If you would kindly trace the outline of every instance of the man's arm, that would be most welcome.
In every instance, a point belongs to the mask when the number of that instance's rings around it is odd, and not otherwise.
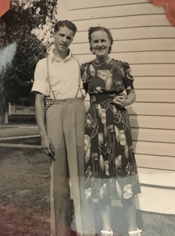
[[[39,131],[41,138],[41,145],[43,149],[44,149],[46,154],[50,156],[54,156],[55,153],[53,144],[52,143],[48,135],[46,130],[45,117],[45,110],[44,95],[40,93],[36,93],[35,102],[35,112],[37,124],[38,125]]]

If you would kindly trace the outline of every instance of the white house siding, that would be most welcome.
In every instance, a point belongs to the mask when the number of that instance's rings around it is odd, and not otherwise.
[[[139,202],[138,206],[143,210],[157,212],[175,214],[175,206],[174,202],[175,196],[175,28],[166,18],[164,8],[152,5],[148,0],[68,0],[58,0],[59,5],[58,18],[66,16],[76,24],[78,30],[71,48],[74,53],[78,58],[80,62],[88,61],[95,57],[90,53],[87,35],[87,31],[90,26],[102,25],[110,29],[114,39],[111,56],[117,59],[129,62],[135,79],[135,87],[137,96],[137,100],[132,106],[128,108],[131,124],[136,156],[140,179],[142,186],[142,193],[139,197]]]

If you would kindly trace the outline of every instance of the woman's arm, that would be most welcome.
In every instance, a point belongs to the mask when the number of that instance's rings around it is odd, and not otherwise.
[[[123,83],[125,90],[127,94],[127,95],[123,93],[119,94],[119,96],[116,96],[113,101],[114,101],[114,103],[119,105],[123,107],[129,106],[130,105],[134,103],[136,99],[136,95],[133,84],[134,78],[133,78],[129,64],[125,62],[122,62],[121,65],[123,68],[125,73],[124,74],[123,79]]]
[[[134,89],[129,90],[127,91],[127,95],[123,93],[118,96],[116,96],[113,100],[114,103],[119,105],[123,107],[129,106],[130,105],[134,103],[136,99],[136,94]]]
[[[38,93],[36,94],[35,103],[35,111],[36,119],[39,131],[41,138],[41,145],[43,149],[44,149],[46,154],[50,156],[54,156],[55,152],[54,151],[54,147],[49,137],[48,136],[46,129],[45,118],[45,110],[44,95],[40,93]]]
[[[125,102],[125,106],[128,106],[134,103],[136,99],[136,94],[134,89],[127,91],[127,97]]]

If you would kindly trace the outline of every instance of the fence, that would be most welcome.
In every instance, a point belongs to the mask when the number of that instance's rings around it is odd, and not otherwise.
[[[35,107],[33,106],[25,106],[13,105],[9,104],[9,116],[14,115],[19,115],[17,114],[22,115],[34,115],[35,113]]]

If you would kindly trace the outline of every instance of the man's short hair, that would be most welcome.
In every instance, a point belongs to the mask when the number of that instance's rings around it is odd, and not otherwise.
[[[75,25],[73,22],[66,20],[62,20],[64,21],[59,21],[55,24],[54,31],[56,33],[59,31],[60,27],[67,27],[68,29],[72,30],[74,35],[76,34],[77,30],[76,26]]]

